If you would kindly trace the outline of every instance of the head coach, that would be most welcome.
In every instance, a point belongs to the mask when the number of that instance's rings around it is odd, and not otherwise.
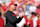
[[[13,3],[12,3],[10,4],[9,5],[9,9],[6,13],[6,22],[7,22],[5,26],[6,27],[16,27],[16,23],[19,23],[22,19],[24,15],[24,14],[18,18],[16,16],[15,12],[12,12],[16,10],[15,7],[18,6]],[[17,12],[16,11],[16,13],[17,13]]]

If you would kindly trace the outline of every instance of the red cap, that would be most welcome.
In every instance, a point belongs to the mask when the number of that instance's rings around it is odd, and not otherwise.
[[[13,5],[11,4],[16,5],[14,3],[10,3],[9,6]]]

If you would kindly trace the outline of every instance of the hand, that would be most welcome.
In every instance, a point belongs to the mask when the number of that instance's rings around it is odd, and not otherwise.
[[[23,16],[21,12],[19,15],[22,19]]]
[[[23,16],[20,16],[21,19]]]
[[[20,17],[23,17],[25,15],[25,11],[24,13],[20,13]]]

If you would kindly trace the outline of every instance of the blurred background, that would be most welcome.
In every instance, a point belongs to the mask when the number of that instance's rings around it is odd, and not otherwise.
[[[14,3],[17,4],[16,8],[19,13],[19,16],[23,14],[21,13],[25,13],[25,15],[23,19],[22,18],[21,22],[17,23],[17,27],[40,27],[40,0],[0,0],[0,26],[3,27],[6,25],[6,17],[5,13],[9,10],[9,5],[10,3]]]

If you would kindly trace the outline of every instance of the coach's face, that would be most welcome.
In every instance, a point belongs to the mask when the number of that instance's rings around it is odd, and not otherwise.
[[[13,10],[15,9],[15,5],[11,5],[10,7],[12,11]]]

